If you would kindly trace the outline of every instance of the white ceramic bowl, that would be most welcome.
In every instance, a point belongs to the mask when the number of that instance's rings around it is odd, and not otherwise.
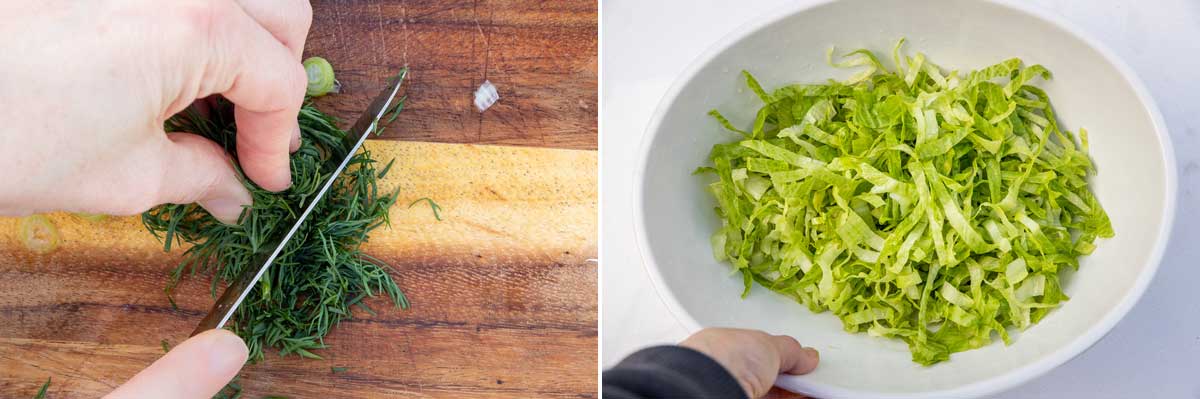
[[[1012,3],[956,0],[855,0],[800,4],[766,14],[715,44],[686,70],[667,93],[648,126],[635,179],[636,225],[640,250],[654,285],[673,314],[691,331],[708,326],[736,326],[792,335],[822,351],[821,366],[810,375],[780,378],[778,386],[822,397],[975,397],[997,392],[1034,378],[1078,355],[1105,335],[1139,299],[1157,269],[1167,241],[1174,210],[1176,179],[1173,153],[1163,121],[1151,98],[1134,73],[1111,53],[1077,29],[1048,13]],[[840,321],[828,313],[814,314],[795,302],[757,286],[746,300],[740,299],[741,277],[713,258],[708,237],[720,224],[714,213],[715,202],[704,189],[713,177],[690,175],[697,166],[708,164],[707,154],[714,143],[736,140],[704,113],[715,107],[740,126],[749,127],[760,102],[744,85],[739,70],[750,70],[768,89],[792,82],[821,82],[830,77],[845,78],[854,72],[827,67],[824,54],[833,45],[846,50],[865,47],[888,55],[897,37],[908,37],[908,52],[922,51],[942,67],[974,70],[1016,55],[1029,63],[1041,63],[1055,73],[1054,80],[1037,84],[1048,92],[1063,124],[1069,129],[1088,128],[1092,155],[1100,170],[1092,186],[1111,218],[1117,236],[1098,242],[1098,249],[1083,261],[1079,272],[1066,279],[1064,289],[1072,299],[1035,326],[1019,334],[1011,347],[998,341],[983,348],[952,355],[951,360],[927,368],[914,363],[904,342],[843,332]]]

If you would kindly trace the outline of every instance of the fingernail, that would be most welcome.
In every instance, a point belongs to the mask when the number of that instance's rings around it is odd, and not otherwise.
[[[301,139],[300,135],[301,133],[298,124],[294,129],[289,145],[289,153],[295,153],[300,147],[301,143]]]
[[[809,347],[802,348],[810,358],[811,357],[814,359],[819,360],[820,356],[818,351],[816,349]]]
[[[199,204],[203,207],[215,218],[221,222],[226,224],[233,225],[237,224],[238,220],[245,208],[249,207],[253,203],[253,199],[247,189],[235,180],[234,184],[223,186],[221,190],[215,193],[211,194],[212,198],[200,200]]]
[[[243,206],[247,205],[233,199],[227,198],[220,198],[201,202],[200,205],[206,209],[213,217],[226,224],[236,224],[243,210]]]
[[[293,177],[291,173],[290,166],[290,161],[284,163],[284,167],[277,171],[280,175],[278,181],[284,181],[285,183],[283,186],[276,190],[271,190],[278,192],[286,190],[292,187],[293,183]]]
[[[215,331],[210,333],[215,335],[212,339],[210,346],[210,371],[215,375],[232,375],[242,368],[248,357],[248,350],[244,342],[234,333],[227,331]]]
[[[288,173],[286,186],[284,186],[283,190],[279,190],[281,191],[289,189],[293,186],[294,182],[291,175],[289,169]]]

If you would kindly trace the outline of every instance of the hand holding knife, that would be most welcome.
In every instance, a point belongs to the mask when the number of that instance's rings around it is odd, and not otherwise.
[[[208,330],[222,328],[226,325],[239,306],[272,264],[315,207],[346,168],[350,160],[362,145],[370,134],[377,131],[379,121],[392,106],[393,102],[406,75],[405,70],[391,80],[387,86],[375,98],[367,109],[350,129],[344,139],[348,143],[353,143],[345,157],[317,193],[308,203],[304,210],[284,236],[280,239],[264,246],[265,250],[255,255],[252,262],[261,266],[254,268],[249,268],[232,283],[217,300],[209,312],[191,334],[192,336]]]

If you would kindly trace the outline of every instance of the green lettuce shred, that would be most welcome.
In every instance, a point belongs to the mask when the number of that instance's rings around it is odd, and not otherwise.
[[[927,366],[949,359],[949,354],[989,345],[994,334],[1010,345],[1009,329],[1025,330],[1069,298],[1062,291],[1059,270],[1079,267],[1078,257],[1092,253],[1097,238],[1114,236],[1110,220],[1087,184],[1095,169],[1087,153],[1087,132],[1080,128],[1081,141],[1059,126],[1047,93],[1030,83],[1051,78],[1051,72],[1040,65],[1025,66],[1017,57],[972,72],[946,71],[921,54],[903,55],[903,38],[893,49],[894,71],[886,68],[875,53],[861,49],[829,61],[836,67],[862,69],[847,81],[789,85],[767,92],[749,72],[742,71],[748,86],[764,102],[750,131],[739,130],[715,109],[709,113],[724,127],[743,136],[739,141],[713,146],[710,165],[696,170],[719,178],[708,187],[718,205],[716,211],[724,224],[711,238],[714,256],[743,274],[746,296],[754,282],[806,305],[813,312],[830,311],[842,320],[846,331],[901,339],[909,345],[913,361]]]

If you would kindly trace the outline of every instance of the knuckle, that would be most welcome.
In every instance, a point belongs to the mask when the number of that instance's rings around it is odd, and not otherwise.
[[[228,158],[218,144],[206,139],[186,133],[176,133],[168,135],[175,145],[187,145],[191,147],[192,151],[182,151],[181,163],[191,165],[187,182],[175,181],[179,179],[178,170],[172,171],[167,168],[162,168],[158,177],[153,183],[156,194],[147,208],[155,205],[159,202],[182,204],[197,202],[204,199],[216,190],[222,182],[221,169],[211,164],[212,160]]]
[[[179,26],[184,29],[183,34],[190,39],[208,39],[217,30],[214,26],[227,17],[229,11],[227,0],[216,0],[214,1],[188,1],[175,3],[177,13],[182,22]]]
[[[786,343],[791,346],[801,346],[800,342],[795,338],[791,336],[785,335],[784,335],[777,336],[784,341]]]
[[[750,337],[751,340],[761,347],[770,348],[773,350],[776,348],[776,344],[772,335],[761,331],[755,331]]]
[[[290,72],[283,74],[284,84],[287,89],[285,92],[287,97],[277,102],[279,104],[286,104],[288,108],[299,108],[302,102],[306,92],[308,81],[306,72],[302,64],[297,62],[290,68]]]
[[[296,8],[297,10],[297,15],[300,19],[296,25],[303,28],[301,35],[305,35],[312,22],[313,14],[313,9],[309,0],[302,0]]]
[[[210,173],[209,175],[204,177],[201,181],[193,195],[194,197],[188,202],[197,202],[203,200],[210,199],[218,190],[221,180],[219,176]]]
[[[758,376],[751,372],[746,371],[744,372],[740,372],[737,378],[745,383],[745,385],[749,387],[751,391],[750,395],[755,398],[764,396],[769,390],[769,385],[766,385]]]
[[[212,173],[205,173],[197,177],[193,184],[185,189],[177,185],[169,192],[160,192],[160,201],[168,203],[181,204],[187,204],[199,202],[208,199],[216,190],[220,182],[219,177]]]

